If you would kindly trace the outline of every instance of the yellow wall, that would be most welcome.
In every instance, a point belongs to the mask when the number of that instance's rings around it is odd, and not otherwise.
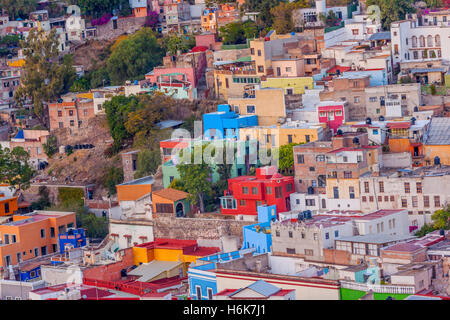
[[[297,77],[295,78],[269,78],[265,81],[261,81],[261,87],[264,88],[272,87],[273,88],[282,88],[285,93],[287,88],[294,88],[294,94],[304,94],[306,85],[311,90],[313,87],[313,77]]]
[[[162,261],[179,261],[184,262],[188,264],[197,260],[201,256],[189,255],[184,255],[182,249],[174,249],[158,248],[152,249],[137,247],[133,247],[133,261],[134,265],[138,265],[141,263],[148,263],[153,260]]]
[[[319,127],[313,128],[281,128],[255,127],[251,127],[247,128],[241,128],[239,132],[240,140],[245,141],[248,134],[251,140],[258,140],[261,146],[265,146],[272,149],[272,143],[271,139],[267,144],[265,135],[275,135],[275,147],[283,146],[289,143],[288,135],[292,135],[292,143],[306,143],[306,135],[310,135],[310,142],[316,141],[319,139],[318,134]]]
[[[446,165],[450,165],[450,145],[424,145],[424,152],[425,158],[426,160],[430,160],[432,165],[434,163],[434,159],[437,155],[440,159],[441,164]]]
[[[353,186],[354,190],[355,197],[356,199],[360,197],[359,188],[359,180],[357,179],[337,179],[327,178],[326,182],[326,190],[327,198],[334,198],[333,187],[339,187],[339,198],[343,198],[348,199],[350,198],[349,189],[350,186]]]
[[[154,260],[154,251],[155,250],[141,247],[134,247],[132,248],[133,254],[133,261],[134,265],[138,265],[141,263],[148,263],[153,260]]]
[[[258,75],[266,75],[267,69],[267,68],[271,67],[271,60],[265,60],[264,48],[265,40],[261,40],[257,39],[259,40],[254,40],[250,41],[250,48],[254,49],[254,54],[251,55],[252,62],[253,61],[255,61],[256,71]],[[264,66],[264,72],[259,72],[258,70],[258,66]],[[261,50],[261,54],[259,57],[258,54],[258,50]]]
[[[247,106],[251,105],[255,106],[255,113],[258,117],[258,124],[264,126],[277,124],[278,118],[286,118],[286,113],[284,99],[284,94],[283,89],[267,89],[255,90],[255,98],[229,98],[228,103],[232,106],[238,106],[240,115],[247,115]]]
[[[6,216],[11,215],[17,211],[18,209],[18,197],[14,197],[5,199],[0,198],[0,216]],[[8,203],[9,205],[9,211],[7,214],[5,211],[5,204]]]

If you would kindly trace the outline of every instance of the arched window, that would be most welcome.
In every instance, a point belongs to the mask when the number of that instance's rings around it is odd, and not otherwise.
[[[435,38],[435,44],[436,46],[440,46],[441,44],[440,40],[440,36],[438,35],[436,35]]]
[[[425,38],[422,34],[422,37],[421,35],[419,39],[420,45],[420,47],[425,47]]]
[[[417,38],[418,37],[414,36],[412,38],[412,47],[417,47]]]
[[[427,46],[429,47],[433,47],[433,37],[430,35],[428,35],[427,38]]]

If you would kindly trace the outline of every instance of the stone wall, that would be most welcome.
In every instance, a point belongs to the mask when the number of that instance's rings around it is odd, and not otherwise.
[[[216,219],[194,218],[176,218],[171,215],[158,214],[157,216],[154,216],[154,238],[170,238],[192,240],[211,240],[209,241],[219,240],[223,237],[230,236],[234,236],[239,237],[241,244],[243,240],[242,228],[255,222],[214,218]]]
[[[107,23],[103,25],[97,27],[97,40],[107,40],[116,38],[124,34],[131,34],[142,28],[144,25],[146,17],[136,17],[132,16],[130,17],[125,17],[117,19],[117,27],[118,28],[114,29],[114,23],[112,19]]]

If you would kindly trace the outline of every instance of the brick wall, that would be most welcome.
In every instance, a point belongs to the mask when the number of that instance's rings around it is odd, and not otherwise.
[[[106,265],[102,265],[93,267],[86,269],[83,273],[83,278],[94,279],[98,280],[111,281],[116,281],[121,279],[121,270],[129,267],[133,265],[133,257],[132,248],[128,248],[124,250],[124,255],[121,261],[114,263]]]
[[[112,19],[106,24],[97,27],[97,40],[104,40],[113,39],[123,34],[131,34],[142,28],[145,22],[146,17],[136,17],[133,16],[129,17],[125,17],[117,19],[117,29],[114,29],[114,23]]]

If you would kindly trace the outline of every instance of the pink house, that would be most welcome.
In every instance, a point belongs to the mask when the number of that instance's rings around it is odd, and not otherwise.
[[[330,101],[324,101],[319,103],[317,107],[318,117],[320,123],[326,123],[331,130],[335,133],[340,126],[347,121],[347,102],[345,101],[340,102]]]
[[[272,59],[272,66],[274,74],[272,75],[275,77],[301,77],[305,76],[305,72],[304,63],[303,59]]]

